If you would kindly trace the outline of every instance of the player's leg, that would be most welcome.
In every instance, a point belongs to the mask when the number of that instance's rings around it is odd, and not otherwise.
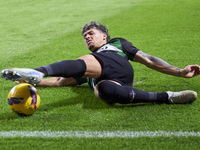
[[[94,56],[92,55],[84,55],[86,56],[79,57],[78,60],[67,60],[61,61],[45,66],[38,68],[36,68],[34,69],[43,73],[44,73],[45,78],[47,76],[59,76],[68,78],[69,77],[79,78],[82,77],[87,77],[96,78],[100,76],[101,74],[101,66]]]
[[[82,77],[89,77],[96,78],[100,76],[101,74],[101,67],[99,63],[94,56],[90,55],[84,55],[86,56],[79,57],[78,60],[67,60],[61,61],[45,66],[37,68],[34,69],[43,73],[44,73],[45,78],[47,76],[59,76],[68,78],[69,77],[79,78]]]
[[[63,77],[67,78],[70,77],[79,78],[83,76],[86,70],[86,65],[84,61],[79,59],[77,60],[65,60],[61,61],[51,64],[37,68],[34,68],[34,70],[36,70],[40,72],[44,73],[44,77],[50,76]]]
[[[158,102],[165,103],[168,101],[168,97],[167,93],[158,93],[142,91],[129,86],[122,86],[114,81],[103,80],[96,85],[95,90],[95,95],[99,98],[110,103],[115,103],[126,104],[131,103],[150,102]]]
[[[95,88],[95,95],[100,99],[108,103],[118,103],[122,104],[137,103],[149,103],[147,102],[154,103],[154,102],[161,103],[170,103],[177,104],[190,103],[196,100],[197,96],[196,92],[192,91],[172,92],[165,92],[159,93],[142,91],[129,86],[122,86],[112,81],[105,80],[103,81],[98,83]]]
[[[36,84],[41,81],[43,77],[50,76],[69,77],[79,78],[82,77],[89,77],[96,78],[100,76],[101,74],[101,70],[102,70],[101,66],[94,56],[90,55],[86,55],[81,57],[77,60],[67,60],[61,61],[45,66],[33,69],[19,68],[15,68],[5,69],[1,72],[1,76],[6,79],[15,81],[18,80],[25,80],[30,81],[28,82],[32,84]]]

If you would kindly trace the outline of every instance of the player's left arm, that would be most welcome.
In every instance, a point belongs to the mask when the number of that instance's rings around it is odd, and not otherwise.
[[[158,71],[163,73],[175,76],[187,78],[191,78],[195,76],[200,74],[200,66],[198,65],[189,65],[187,66],[183,69],[181,69],[171,65],[163,60],[157,57],[149,55],[141,51],[138,51],[135,55],[133,59],[134,62],[138,62],[145,65],[150,68]]]
[[[71,86],[80,85],[77,80],[71,77],[71,78],[55,77],[50,77],[52,78],[47,78],[42,80],[42,81],[35,86],[40,87],[58,87]],[[20,80],[15,82],[18,84],[25,83],[27,83],[29,82],[24,80]]]
[[[71,86],[78,85],[78,83],[75,79],[71,77],[71,78],[55,77],[51,77],[53,78],[49,78],[43,79],[38,85],[37,83],[37,87],[58,87]]]

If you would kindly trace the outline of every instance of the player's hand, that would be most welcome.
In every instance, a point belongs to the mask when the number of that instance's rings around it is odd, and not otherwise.
[[[198,65],[189,65],[187,66],[183,69],[181,71],[181,77],[187,78],[191,78],[200,74],[200,66]]]

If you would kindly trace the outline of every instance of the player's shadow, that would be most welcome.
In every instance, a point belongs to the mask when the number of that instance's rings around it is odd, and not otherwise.
[[[94,93],[91,89],[90,91],[87,86],[77,86],[75,87],[70,87],[72,92],[75,93],[76,93],[77,96],[72,98],[62,99],[58,101],[46,104],[41,106],[39,111],[46,111],[69,105],[71,105],[82,104],[82,108],[85,109],[97,109],[95,110],[102,109],[119,108],[136,107],[140,107],[150,105],[152,105],[152,103],[144,103],[126,104],[117,104],[111,105],[104,102],[95,97]]]
[[[53,102],[40,106],[39,112],[40,111],[45,111],[55,109],[59,107],[68,106],[66,105],[71,105],[82,104],[83,109],[106,109],[112,107],[112,106],[107,104],[100,100],[96,98],[93,91],[88,89],[88,86],[78,86],[74,87],[70,87],[72,92],[75,93],[76,96],[71,98],[64,99],[58,100],[60,101]]]

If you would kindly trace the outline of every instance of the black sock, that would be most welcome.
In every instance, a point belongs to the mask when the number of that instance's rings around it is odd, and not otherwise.
[[[45,77],[49,76],[64,77],[70,77],[79,78],[83,76],[86,70],[86,65],[84,61],[79,59],[77,60],[67,60],[61,61],[45,66],[43,66],[39,68],[35,68],[35,70],[39,71],[45,74]]]
[[[48,76],[47,70],[43,67],[38,67],[40,68],[35,68],[33,69],[43,73],[45,78],[46,77]]]
[[[149,92],[143,91],[136,89],[133,88],[133,90],[135,93],[134,100],[132,101],[133,103],[144,102],[149,102],[154,103],[152,102],[163,103],[168,103],[168,94],[165,92],[159,93],[153,92]],[[132,93],[134,92],[130,92],[130,95],[134,95]]]
[[[163,93],[157,93],[157,97],[156,102],[161,103],[169,103],[168,96],[169,95],[165,92],[161,92]]]
[[[106,100],[110,103],[118,103],[122,104],[135,103],[154,103],[152,102],[166,103],[166,101],[168,98],[168,96],[166,92],[161,93],[149,92],[144,91],[136,89],[132,87],[126,86],[121,86],[109,81],[104,81],[99,84],[99,95],[102,99]]]

